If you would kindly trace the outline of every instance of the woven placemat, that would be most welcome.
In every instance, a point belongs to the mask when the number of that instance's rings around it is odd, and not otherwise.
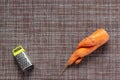
[[[120,57],[119,50],[120,52],[119,46],[120,42],[119,37],[120,39],[120,26],[119,28],[120,20],[120,9],[119,11],[120,5],[120,0],[0,0],[0,80],[120,80]],[[84,58],[82,62],[78,65],[71,66],[61,77],[58,77],[65,64],[72,53],[76,48],[77,45],[82,39],[90,34],[97,29],[102,27],[107,30],[110,35],[110,41],[99,49],[89,56]],[[26,50],[28,55],[30,56],[33,63],[35,67],[33,71],[23,74],[15,62],[12,55],[11,50],[19,44],[23,46]]]

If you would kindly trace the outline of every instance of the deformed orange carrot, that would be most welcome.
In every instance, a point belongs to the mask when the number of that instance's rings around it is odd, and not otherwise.
[[[87,56],[88,55],[94,51],[99,47],[101,46],[109,40],[109,34],[103,29],[99,29],[97,30],[89,36],[84,39],[78,44],[77,48],[73,53],[69,59],[66,65],[66,68],[74,63],[77,64],[81,62],[83,57]]]

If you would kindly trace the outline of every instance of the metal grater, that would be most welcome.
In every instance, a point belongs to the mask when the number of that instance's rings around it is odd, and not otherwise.
[[[29,70],[29,69],[33,68],[33,65],[28,57],[25,52],[25,51],[22,46],[18,46],[12,50],[13,55],[15,58],[17,62],[22,70],[23,71]]]

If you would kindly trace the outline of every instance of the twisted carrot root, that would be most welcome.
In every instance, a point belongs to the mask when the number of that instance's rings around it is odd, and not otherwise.
[[[73,63],[77,64],[81,62],[83,57],[87,56],[88,55],[94,51],[99,47],[106,43],[109,39],[109,36],[107,32],[103,29],[99,29],[97,30],[89,36],[84,39],[78,44],[77,48],[73,53],[69,59],[67,65],[68,66],[73,64]]]

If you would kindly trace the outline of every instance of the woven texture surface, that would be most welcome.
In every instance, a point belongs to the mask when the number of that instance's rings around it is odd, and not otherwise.
[[[120,26],[119,28],[120,20],[120,0],[0,0],[0,80],[119,80],[120,78],[120,46],[119,48],[120,40]],[[71,66],[60,78],[58,76],[63,68],[68,59],[72,53],[75,49],[77,45],[83,38],[87,36],[100,27],[105,28],[109,32],[110,36],[110,41],[106,44],[97,50],[89,56],[85,57],[83,61],[78,65]],[[26,50],[28,55],[30,56],[35,67],[33,71],[29,72],[30,73],[23,74],[16,64],[10,51],[19,44],[23,46]]]

